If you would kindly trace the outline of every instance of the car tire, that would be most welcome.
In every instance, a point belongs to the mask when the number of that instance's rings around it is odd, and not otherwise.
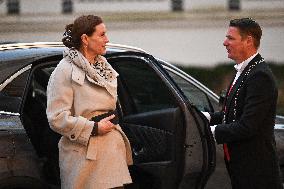
[[[0,189],[49,189],[48,184],[35,178],[29,177],[8,177],[10,178],[1,179],[0,182]]]

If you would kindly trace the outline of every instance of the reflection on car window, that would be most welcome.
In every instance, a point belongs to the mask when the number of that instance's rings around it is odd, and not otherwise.
[[[0,92],[0,110],[3,111],[17,113],[19,113],[20,104],[21,104],[22,97],[26,83],[28,77],[29,71],[29,70],[24,72],[23,73],[14,79],[1,91]]]
[[[140,113],[169,108],[176,107],[175,102],[169,90],[157,74],[147,63],[142,60],[138,59],[129,59],[119,62],[115,63],[118,73],[119,71],[120,76],[119,76],[122,83],[124,89],[128,94],[131,97],[134,108],[135,109],[133,113]]]
[[[194,104],[200,111],[213,111],[211,107],[206,94],[198,88],[188,81],[176,74],[170,71],[168,71],[169,74],[179,87],[183,92],[190,102]]]
[[[34,96],[41,96],[45,99],[42,101],[46,101],[46,90],[48,84],[49,78],[51,74],[55,68],[55,66],[50,66],[52,67],[46,67],[37,68],[33,73],[33,78],[32,85]]]

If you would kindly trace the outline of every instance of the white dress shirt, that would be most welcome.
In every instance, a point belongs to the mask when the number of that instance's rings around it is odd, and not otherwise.
[[[235,68],[237,72],[235,76],[234,80],[232,84],[234,85],[237,80],[250,61],[259,53],[257,51],[256,53],[247,59],[242,62],[238,64],[234,65],[234,69]]]
[[[257,51],[255,54],[254,54],[250,57],[242,62],[238,64],[234,65],[234,67],[237,71],[236,75],[235,76],[234,80],[232,84],[234,85],[241,74],[248,64],[258,53]],[[202,112],[204,115],[208,120],[210,123],[211,118],[210,114],[207,112]],[[211,125],[211,130],[214,135],[216,125],[212,126]]]

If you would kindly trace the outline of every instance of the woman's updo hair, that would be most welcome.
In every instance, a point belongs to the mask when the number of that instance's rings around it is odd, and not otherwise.
[[[103,23],[102,18],[93,15],[83,16],[85,15],[81,16],[76,19],[75,20],[73,24],[70,24],[66,25],[65,29],[65,33],[62,35],[64,36],[62,40],[63,44],[67,47],[70,48],[74,48],[78,50],[81,46],[81,36],[84,34],[91,36],[95,31],[95,27],[100,24]]]

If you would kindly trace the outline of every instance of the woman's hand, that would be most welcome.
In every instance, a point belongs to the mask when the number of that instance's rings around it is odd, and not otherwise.
[[[98,134],[101,135],[105,134],[109,132],[115,128],[115,126],[110,120],[114,118],[115,116],[116,115],[113,115],[109,116],[103,119],[98,122]]]

